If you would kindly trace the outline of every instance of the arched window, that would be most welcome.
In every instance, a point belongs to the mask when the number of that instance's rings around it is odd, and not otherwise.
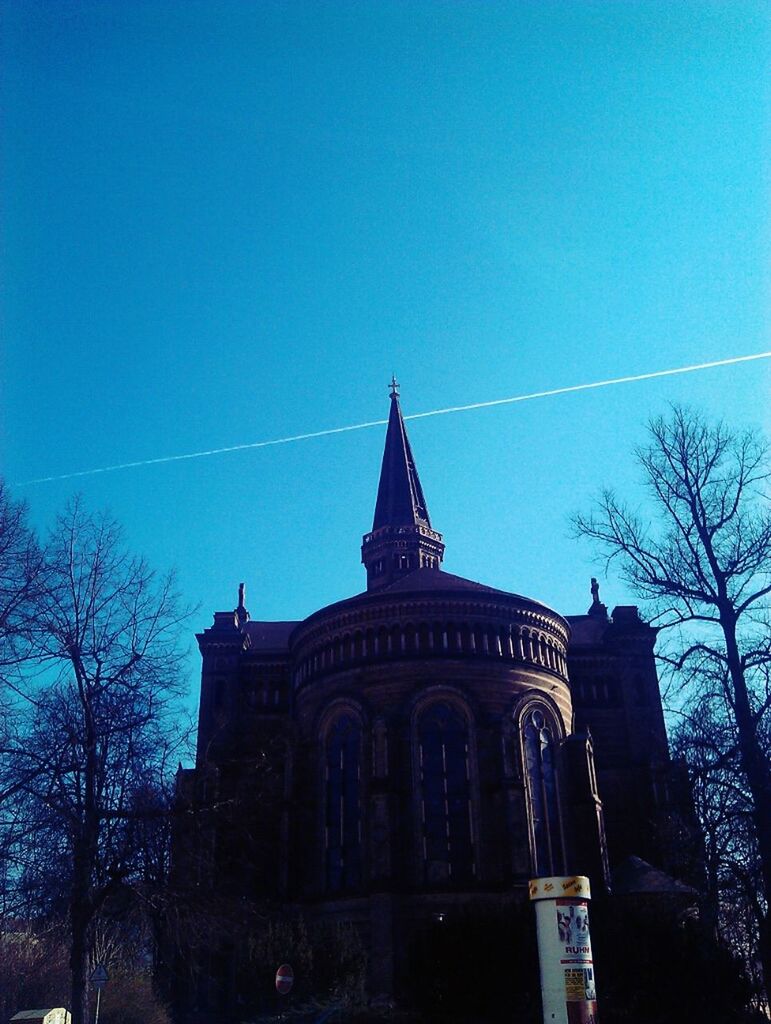
[[[474,873],[474,860],[470,800],[468,723],[460,710],[446,703],[435,703],[422,712],[418,722],[418,741],[422,813],[424,880],[430,884],[451,881],[457,883],[471,880]]]
[[[535,707],[526,712],[522,722],[523,761],[525,769],[527,788],[531,847],[534,875],[539,876],[559,875],[564,872],[564,853],[560,818],[556,758],[557,747],[555,729],[543,708]]]
[[[356,718],[347,713],[337,718],[327,733],[325,747],[326,782],[325,832],[326,836],[325,867],[327,891],[334,892],[355,888],[361,883],[361,820],[360,797],[361,727]]]

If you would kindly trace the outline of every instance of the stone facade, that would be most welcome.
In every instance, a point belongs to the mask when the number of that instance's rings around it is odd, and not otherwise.
[[[523,898],[529,877],[575,871],[590,875],[596,890],[609,885],[609,866],[633,854],[662,865],[658,823],[669,815],[670,764],[653,653],[655,632],[632,607],[618,607],[609,616],[595,585],[588,614],[564,617],[533,599],[503,592],[442,571],[443,538],[432,528],[394,387],[373,530],[364,535],[362,551],[368,590],[295,622],[263,622],[250,619],[242,586],[236,610],[214,614],[214,624],[197,636],[203,659],[196,768],[180,774],[180,800],[191,801],[204,790],[228,810],[211,813],[203,830],[208,884],[263,901],[277,911],[355,922],[370,953],[370,995],[388,996],[398,989],[411,934],[426,918],[461,905],[489,905]],[[238,983],[214,948],[200,954],[201,981],[191,1001],[201,1009],[238,1000]]]

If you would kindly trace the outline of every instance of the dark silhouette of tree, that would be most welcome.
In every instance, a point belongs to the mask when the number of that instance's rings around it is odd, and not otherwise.
[[[12,498],[5,483],[0,479],[0,749],[8,744],[13,734],[16,710],[23,690],[24,675],[34,655],[33,611],[46,584],[46,565],[39,546],[27,522],[26,506]],[[15,800],[26,780],[25,776],[10,776],[2,770],[4,762],[0,759],[0,930],[3,952],[0,959],[17,966],[44,957],[45,942],[37,938],[30,941],[29,957],[25,958],[23,947],[29,932],[25,925],[14,918],[14,906],[9,903],[10,879],[18,871],[14,861],[14,843],[29,827]],[[19,972],[14,969],[2,980],[2,992],[7,995],[20,989]]]
[[[62,941],[61,921],[52,921],[38,927],[4,917],[0,923],[0,1015],[5,1022],[21,1009],[45,1006],[62,1006],[68,983],[67,945]]]
[[[674,906],[658,905],[636,895],[632,898],[615,896],[593,900],[590,906],[590,919],[600,1018],[606,1024],[681,1024],[692,1021],[704,1024],[760,1024],[767,1018],[753,1008],[753,992],[744,965],[736,955],[717,942],[701,922],[676,910]]]
[[[175,737],[171,722],[179,689],[179,628],[183,620],[171,576],[159,580],[143,561],[126,553],[118,526],[107,516],[89,516],[76,502],[57,521],[44,552],[46,581],[28,612],[37,673],[25,680],[22,712],[12,722],[2,748],[0,791],[6,793],[2,816],[14,825],[6,848],[8,884],[13,886],[18,910],[26,915],[59,912],[66,922],[71,980],[72,1024],[85,1024],[87,1005],[87,977],[97,919],[120,902],[118,896],[142,880],[148,822],[158,816],[157,783],[168,768]]]
[[[671,738],[673,755],[687,764],[691,794],[701,833],[700,856],[705,884],[701,918],[718,939],[741,955],[753,984],[757,1005],[762,1003],[763,989],[759,968],[759,939],[764,913],[762,880],[752,813],[752,801],[740,763],[735,724],[731,709],[725,699],[725,688],[720,673],[712,677],[703,672],[700,687],[679,711]],[[760,740],[767,757],[771,757],[771,737],[761,729]]]
[[[32,636],[32,612],[46,581],[46,566],[40,547],[27,523],[26,506],[12,499],[4,482],[0,479],[0,685],[0,707],[6,706],[9,699],[8,687],[12,692],[19,682],[20,666],[27,662],[33,653]]]
[[[633,591],[655,607],[657,624],[676,638],[665,656],[684,686],[698,686],[705,673],[723,679],[723,693],[736,733],[736,756],[744,778],[759,859],[762,887],[761,958],[767,985],[771,975],[771,928],[768,905],[771,894],[771,770],[762,738],[771,702],[766,671],[771,659],[769,599],[771,592],[771,521],[767,493],[769,470],[767,447],[754,432],[733,432],[721,423],[711,425],[693,410],[675,407],[670,418],[658,418],[650,423],[650,443],[636,452],[653,505],[652,513],[635,511],[607,490],[592,513],[574,518],[578,533],[596,542],[609,561],[616,561]]]
[[[69,979],[67,929],[65,920],[50,917],[46,922],[24,923],[3,920],[0,924],[0,1019],[7,1022],[21,1008],[65,1005]],[[168,1009],[158,997],[147,955],[146,923],[142,913],[101,916],[95,921],[93,959],[108,966],[109,982],[102,994],[99,1019],[104,1024],[171,1024]]]

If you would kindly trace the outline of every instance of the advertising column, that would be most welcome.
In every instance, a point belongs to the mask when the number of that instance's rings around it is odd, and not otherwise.
[[[588,902],[590,898],[589,879],[583,876],[558,876],[530,880],[529,895],[535,906],[544,1024],[597,1024],[597,1007],[588,915]]]

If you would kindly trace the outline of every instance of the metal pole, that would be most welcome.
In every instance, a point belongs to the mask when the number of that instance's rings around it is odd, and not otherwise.
[[[98,1024],[99,1016],[100,1003],[101,991],[101,985],[97,989],[97,998],[94,1024]]]

